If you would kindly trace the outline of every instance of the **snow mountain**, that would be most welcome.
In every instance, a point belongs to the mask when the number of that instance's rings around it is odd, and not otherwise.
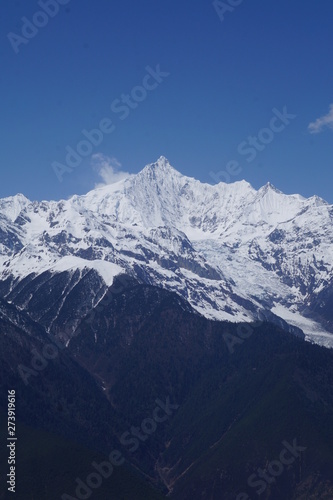
[[[83,317],[102,300],[117,275],[126,274],[145,284],[150,284],[178,293],[199,313],[209,318],[234,322],[249,321],[262,317],[296,331],[302,330],[307,340],[333,348],[333,207],[316,196],[307,199],[299,195],[285,195],[269,183],[258,190],[245,181],[212,185],[184,176],[172,167],[166,158],[160,157],[156,162],[148,165],[140,172],[116,183],[97,188],[82,196],[74,196],[67,200],[31,202],[21,194],[0,200],[0,297],[26,311],[31,318],[59,337],[68,338]]]

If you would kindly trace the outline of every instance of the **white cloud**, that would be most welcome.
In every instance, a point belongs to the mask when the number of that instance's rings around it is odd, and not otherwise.
[[[321,132],[324,127],[328,127],[332,129],[333,129],[333,104],[330,104],[330,108],[329,113],[325,115],[310,123],[308,127],[309,132],[313,134]]]
[[[130,176],[130,174],[121,170],[121,164],[115,157],[111,158],[101,153],[97,153],[92,156],[92,164],[93,168],[97,171],[98,175],[102,178],[103,182],[94,184],[96,188],[111,184],[121,181],[125,178]]]

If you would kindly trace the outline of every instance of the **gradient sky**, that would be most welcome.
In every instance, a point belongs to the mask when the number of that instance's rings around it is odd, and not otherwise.
[[[237,181],[245,179],[257,188],[269,181],[282,191],[310,196],[316,194],[333,203],[332,183],[333,177],[333,70],[332,58],[333,36],[333,2],[322,0],[243,1],[223,14],[222,2],[218,13],[211,0],[140,0],[62,0],[58,13],[51,18],[35,15],[41,8],[36,0],[3,0],[0,20],[2,69],[0,79],[1,103],[0,198],[21,192],[31,199],[58,199],[87,192],[102,180],[98,172],[102,164],[105,180],[112,180],[108,157],[120,176],[122,171],[136,173],[163,154],[183,174],[211,183],[221,180]],[[113,121],[114,128],[72,172],[64,174],[61,183],[52,168],[53,161],[65,164],[66,146],[76,147],[84,138],[81,131],[95,129],[105,117]],[[143,98],[129,114],[111,111],[111,104],[141,85],[149,67],[154,69],[158,64],[167,77],[145,96],[136,90]],[[278,132],[261,131],[269,126],[276,110],[281,112],[286,105],[289,114],[297,115]],[[8,39],[8,32],[22,37],[23,17],[45,25],[31,39]],[[259,142],[255,159],[251,153],[244,154],[249,136],[257,137],[259,132],[266,143]],[[225,171],[232,160],[240,164],[228,180]]]

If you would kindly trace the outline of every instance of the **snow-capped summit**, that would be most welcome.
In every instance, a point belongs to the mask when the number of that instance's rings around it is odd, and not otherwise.
[[[18,195],[12,196],[6,198],[0,199],[0,214],[8,218],[9,220],[14,221],[19,214],[25,206],[27,206],[30,202],[23,194],[19,193]]]
[[[94,270],[109,287],[115,275],[124,272],[147,282],[178,292],[199,312],[211,318],[239,321],[253,320],[262,312],[271,317],[282,317],[291,324],[301,327],[308,336],[325,345],[333,345],[333,323],[327,309],[333,289],[333,224],[333,207],[317,197],[307,199],[299,195],[285,195],[269,183],[256,191],[247,181],[211,185],[183,175],[171,166],[167,159],[161,156],[157,161],[146,166],[140,172],[114,184],[97,188],[84,195],[57,202],[30,202],[22,194],[0,200],[0,283],[3,296],[14,297],[23,279],[29,277],[27,282],[34,283],[42,273],[48,272],[52,275],[65,272],[70,276],[77,270],[82,279],[88,269]],[[31,289],[22,302],[27,308],[32,295]]]
[[[142,171],[152,170],[165,172],[172,171],[175,173],[179,174],[176,169],[173,168],[167,158],[163,156],[160,156],[157,160],[156,162],[146,165]]]

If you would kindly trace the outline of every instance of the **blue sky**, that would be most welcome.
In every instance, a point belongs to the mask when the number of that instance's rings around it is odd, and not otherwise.
[[[332,32],[333,2],[302,0],[271,2],[260,0],[229,0],[214,7],[213,1],[101,0],[58,0],[52,0],[54,15],[38,14],[47,0],[4,0],[0,24],[2,69],[0,79],[1,103],[0,198],[21,192],[31,199],[58,199],[87,192],[100,182],[113,180],[112,167],[119,177],[122,171],[135,173],[164,154],[178,171],[206,182],[246,180],[257,188],[269,181],[287,194],[297,192],[305,196],[316,194],[333,203],[332,185],[333,149],[333,97]],[[106,132],[94,136],[95,143],[86,156],[80,155],[75,168],[66,163],[67,146],[76,150],[81,141],[88,139],[82,134],[102,125]],[[54,162],[65,166],[61,183],[53,170]],[[271,121],[283,110],[294,118]],[[41,26],[30,29],[23,17]],[[154,72],[163,74],[154,78]]]

